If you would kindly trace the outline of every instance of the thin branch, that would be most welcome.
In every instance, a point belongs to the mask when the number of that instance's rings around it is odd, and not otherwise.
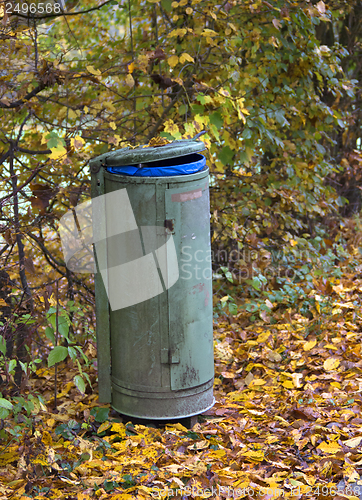
[[[7,247],[8,249],[10,245],[9,244],[5,244],[4,246],[0,251],[0,257],[7,249]]]
[[[41,83],[30,92],[23,97],[23,98],[9,104],[5,104],[4,102],[0,101],[0,108],[11,109],[11,108],[15,108],[20,106],[40,92],[46,88],[48,86],[44,83]]]
[[[1,156],[0,157],[0,165],[3,165],[1,164],[5,162],[10,155],[10,149]]]
[[[28,234],[27,232],[27,236],[34,240],[41,249],[43,251],[44,255],[47,255],[53,262],[53,263],[57,265],[57,266],[66,267],[66,266],[65,262],[61,261],[58,261],[49,251],[45,246],[36,236],[29,232]]]
[[[18,151],[24,153],[35,155],[45,155],[50,154],[53,152],[49,149],[43,150],[30,150],[17,146],[16,149]]]
[[[181,95],[185,92],[185,88],[181,87],[174,98],[164,110],[161,116],[156,123],[149,133],[146,140],[150,141],[154,136],[157,132],[158,129],[161,125],[168,113],[176,103]]]
[[[31,115],[31,111],[25,118],[21,124],[17,138],[15,142],[15,145],[16,147],[21,137],[24,127],[26,123],[30,117]]]
[[[4,206],[4,201],[16,195],[26,186],[35,178],[38,173],[45,165],[48,161],[48,159],[44,164],[39,167],[37,167],[26,181],[19,187],[17,187],[15,193],[14,191],[10,194],[0,199],[0,207]]]
[[[14,165],[14,158],[13,149],[11,151],[9,162],[10,172],[12,183],[13,192],[12,193],[13,199],[14,221],[14,226],[16,234],[16,241],[18,249],[19,274],[22,286],[24,293],[30,301],[30,309],[33,310],[33,302],[31,292],[27,280],[25,272],[25,255],[24,246],[20,230],[19,210],[17,182],[19,177],[15,174]]]

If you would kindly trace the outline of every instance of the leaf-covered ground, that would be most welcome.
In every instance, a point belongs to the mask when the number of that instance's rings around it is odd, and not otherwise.
[[[317,309],[310,320],[287,311],[285,322],[271,325],[262,322],[244,327],[245,319],[240,314],[231,321],[215,323],[215,390],[216,404],[190,430],[180,423],[167,424],[162,427],[139,425],[123,419],[107,406],[99,406],[96,392],[82,396],[70,381],[74,374],[64,365],[59,367],[58,382],[60,389],[57,412],[53,410],[54,370],[40,370],[32,388],[41,391],[48,402],[47,408],[39,409],[33,415],[33,426],[24,428],[20,414],[17,423],[7,419],[2,424],[14,436],[12,440],[1,443],[0,458],[1,499],[39,498],[84,500],[89,498],[118,499],[161,497],[228,498],[355,498],[362,486],[358,484],[362,460],[362,369],[361,350],[362,324],[360,300],[362,288],[362,278],[358,275],[317,285],[329,288],[328,300],[317,295]]]

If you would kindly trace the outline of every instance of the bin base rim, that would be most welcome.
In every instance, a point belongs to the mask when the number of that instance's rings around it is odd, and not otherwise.
[[[136,418],[147,420],[157,420],[164,421],[181,419],[199,415],[213,407],[216,401],[214,397],[213,398],[212,404],[211,404],[204,408],[195,412],[164,417],[150,416],[145,416],[143,413],[142,415],[131,412],[122,411],[116,408],[113,404],[111,405],[114,410],[123,415],[131,417]]]

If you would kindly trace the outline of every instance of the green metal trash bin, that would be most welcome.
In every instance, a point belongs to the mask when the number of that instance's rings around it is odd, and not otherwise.
[[[204,157],[198,153],[206,148],[201,141],[174,141],[167,146],[130,149],[126,148],[99,156],[90,162],[92,178],[93,228],[96,237],[94,246],[97,268],[95,277],[98,359],[99,398],[101,402],[110,402],[119,413],[135,417],[160,420],[192,416],[207,410],[214,404],[213,391],[214,364],[213,359],[212,285],[208,170]],[[113,230],[115,225],[123,223],[122,218],[132,219],[132,224],[125,229]],[[153,284],[157,282],[158,289],[154,292]],[[127,267],[128,273],[125,279],[123,272]]]

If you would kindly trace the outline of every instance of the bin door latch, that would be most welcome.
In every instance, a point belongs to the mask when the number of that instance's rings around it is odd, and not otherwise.
[[[175,234],[175,219],[165,219],[164,224],[165,229],[167,230],[168,234]]]
[[[177,349],[169,349],[163,348],[165,349],[161,349],[161,363],[164,364],[176,364],[180,363],[180,359],[179,350]]]

